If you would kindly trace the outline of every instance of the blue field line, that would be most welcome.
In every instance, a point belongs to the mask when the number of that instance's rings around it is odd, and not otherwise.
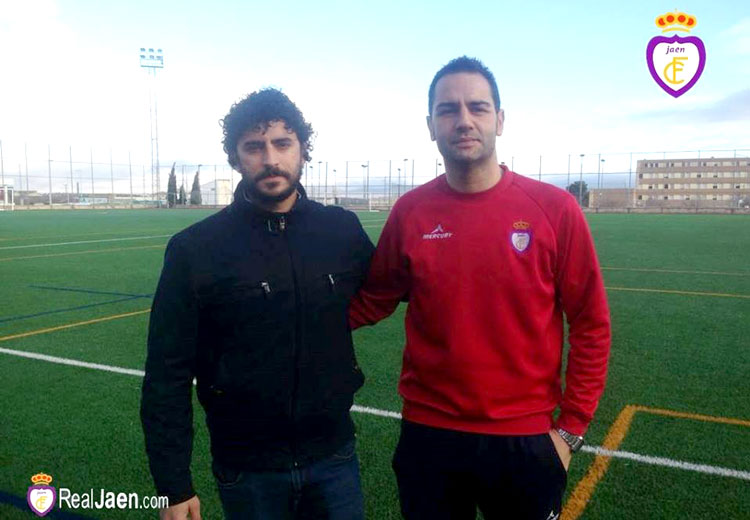
[[[30,513],[31,515],[31,510],[25,498],[19,497],[15,495],[1,491],[0,492],[0,504],[5,504]],[[95,520],[95,517],[84,516],[77,514],[68,512],[55,508],[54,508],[45,516],[47,517],[62,520]]]
[[[109,304],[144,298],[152,297],[148,294],[143,296],[137,295],[124,298],[89,304],[73,307],[58,309],[25,315],[12,316],[4,318],[0,318],[0,323],[14,321],[36,317],[52,314],[65,312],[84,309]]]
[[[135,294],[115,292],[102,291],[76,288],[56,287],[49,286],[29,285],[29,287],[34,288],[48,290],[85,293],[90,294],[107,295],[129,297],[136,297],[141,298],[152,297],[154,294]]]

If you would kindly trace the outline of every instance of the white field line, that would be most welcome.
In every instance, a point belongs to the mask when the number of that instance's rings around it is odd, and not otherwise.
[[[593,454],[630,460],[646,464],[668,467],[707,474],[740,479],[750,481],[750,472],[702,464],[697,464],[660,457],[650,456],[623,451],[615,451],[596,446],[583,446],[582,451]],[[81,361],[36,353],[3,348],[0,348],[0,353],[59,364],[92,369],[116,373],[141,377],[145,375],[144,371]],[[353,405],[351,411],[395,419],[401,419],[401,413],[357,405]]]
[[[0,353],[59,364],[92,369],[142,377],[145,375],[145,371],[86,362],[31,352],[22,351],[4,348],[0,348]]]
[[[123,241],[141,240],[157,238],[164,238],[173,236],[173,234],[168,234],[164,235],[156,235],[132,237],[126,237],[105,239],[78,241],[64,242],[56,243],[32,244],[0,247],[0,250],[9,250],[42,247],[47,247],[73,245],[100,243]],[[384,225],[385,221],[381,221],[377,224],[363,225],[364,228],[378,227]]]
[[[166,235],[157,235],[133,237],[104,239],[80,241],[66,242],[58,243],[36,244],[0,247],[0,250],[8,250],[41,247],[63,246],[68,245],[73,245],[110,242],[139,240],[170,237],[173,235],[168,234]]]
[[[50,236],[52,235],[40,236],[36,236],[5,238],[0,239],[0,241],[21,241],[57,239],[70,238],[87,238],[96,235],[115,235],[113,239],[121,235],[117,232],[109,231],[103,231],[101,232],[93,232]],[[143,229],[139,232],[147,232],[151,233],[156,232],[164,232],[164,229]],[[175,230],[173,234],[178,232],[180,230]],[[133,235],[131,233],[127,234],[125,235]]]
[[[383,410],[365,406],[353,405],[351,410],[356,412],[369,414],[378,416],[392,418],[400,420],[402,418],[401,413],[391,411]]]
[[[623,451],[614,451],[595,446],[583,446],[582,451],[598,455],[631,460],[642,463],[653,465],[675,468],[707,474],[736,478],[750,481],[750,472],[719,467],[702,464],[697,464],[660,457],[644,455]]]

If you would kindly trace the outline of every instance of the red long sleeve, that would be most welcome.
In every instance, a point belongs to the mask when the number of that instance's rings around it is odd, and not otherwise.
[[[405,320],[406,344],[399,390],[404,399],[404,418],[437,427],[493,434],[534,434],[546,431],[552,426],[552,411],[561,406],[558,425],[578,435],[584,432],[593,415],[604,387],[610,342],[609,314],[602,280],[588,225],[574,198],[562,190],[505,171],[500,182],[488,191],[465,195],[451,190],[443,176],[406,194],[396,204],[381,235],[367,281],[349,309],[352,327],[373,323],[389,315],[403,298],[409,301]],[[566,377],[567,387],[563,398],[560,377],[563,347],[563,311],[569,321],[571,346]]]

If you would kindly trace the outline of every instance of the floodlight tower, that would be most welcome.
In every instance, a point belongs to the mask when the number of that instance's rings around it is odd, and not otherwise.
[[[158,135],[158,119],[157,100],[155,84],[156,78],[156,70],[164,68],[162,49],[146,48],[140,48],[140,66],[147,70],[152,79],[149,85],[149,105],[150,127],[150,142],[151,156],[152,178],[154,173],[156,177],[156,188],[157,206],[161,207],[159,195],[160,185],[159,166]]]

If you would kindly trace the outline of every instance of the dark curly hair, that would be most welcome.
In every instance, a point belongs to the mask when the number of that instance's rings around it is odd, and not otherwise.
[[[310,161],[311,157],[313,128],[304,118],[298,107],[282,92],[273,88],[265,88],[251,94],[232,106],[229,112],[220,122],[223,128],[223,149],[227,155],[229,164],[235,169],[239,164],[236,148],[238,141],[245,132],[261,126],[267,128],[270,123],[276,121],[284,121],[286,129],[294,131],[300,142],[303,161]]]
[[[428,99],[428,114],[431,114],[434,101],[436,84],[442,77],[449,74],[464,73],[475,73],[480,74],[486,79],[489,84],[496,111],[500,111],[500,98],[497,84],[493,74],[481,61],[475,58],[465,56],[461,56],[452,60],[440,69],[435,75],[429,88]]]

